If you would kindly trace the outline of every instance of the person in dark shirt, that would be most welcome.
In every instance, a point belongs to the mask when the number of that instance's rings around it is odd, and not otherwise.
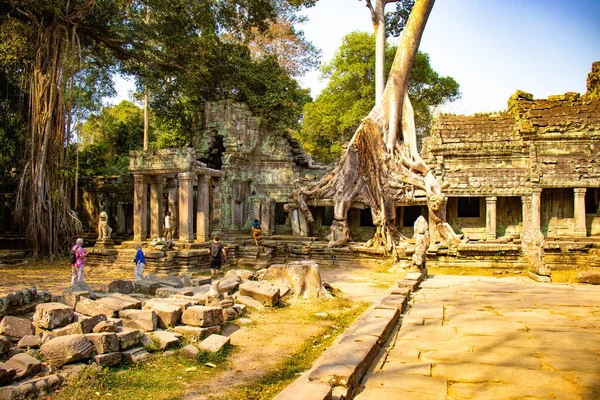
[[[213,242],[210,246],[210,265],[211,277],[214,281],[217,279],[220,271],[222,262],[227,260],[227,255],[223,244],[219,242],[219,237],[214,235]]]

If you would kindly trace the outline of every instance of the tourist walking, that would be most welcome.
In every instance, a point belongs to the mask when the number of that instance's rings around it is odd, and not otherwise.
[[[83,243],[83,238],[77,238],[75,243],[71,249],[71,258],[72,272],[71,281],[72,289],[76,283],[84,282],[84,273],[85,257],[89,252],[82,247]]]
[[[220,271],[222,262],[227,260],[227,255],[223,244],[219,242],[219,237],[214,235],[213,242],[210,246],[210,267],[211,277],[213,280],[217,279]]]
[[[134,248],[137,250],[134,262],[135,262],[134,279],[137,281],[144,279],[144,271],[146,263],[145,257],[140,244],[138,243],[134,243]]]
[[[172,238],[172,233],[171,214],[169,210],[166,214],[165,218],[164,229],[164,239],[167,240],[171,240]]]
[[[260,223],[258,219],[255,219],[252,225],[251,231],[252,231],[253,238],[257,247],[259,247],[259,243],[258,243],[260,236],[262,232],[262,228]]]

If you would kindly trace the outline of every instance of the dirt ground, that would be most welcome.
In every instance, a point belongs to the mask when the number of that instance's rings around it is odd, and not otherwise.
[[[191,387],[184,398],[201,400],[217,398],[223,395],[224,389],[250,383],[267,373],[300,348],[307,339],[322,332],[329,322],[276,320],[264,317],[261,312],[254,311],[250,314],[250,318],[228,327],[226,332],[236,347],[236,351],[230,357],[227,370],[222,373],[202,387]],[[338,294],[356,302],[365,301],[371,303],[383,297],[393,282],[399,280],[406,272],[388,273],[386,266],[376,266],[372,269],[362,268],[334,267],[321,268],[322,280],[328,282]],[[19,266],[0,266],[0,297],[7,293],[36,285],[38,290],[47,289],[54,294],[59,294],[70,286],[70,268],[67,260],[52,265],[29,262]],[[115,270],[109,271],[91,268],[86,268],[85,281],[91,286],[105,285],[115,279],[131,279],[134,271]]]

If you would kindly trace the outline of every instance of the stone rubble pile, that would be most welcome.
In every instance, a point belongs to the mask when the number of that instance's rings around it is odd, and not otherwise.
[[[73,289],[65,290],[56,302],[47,290],[39,293],[33,288],[18,292],[30,302],[37,296],[46,301],[37,303],[31,319],[7,315],[0,321],[0,359],[7,360],[0,364],[0,400],[27,398],[54,391],[73,371],[71,366],[95,363],[100,366],[116,366],[123,362],[140,363],[150,358],[147,347],[167,351],[179,346],[184,335],[194,344],[186,346],[184,354],[193,358],[199,350],[218,351],[229,343],[229,338],[220,335],[225,323],[245,315],[247,307],[261,308],[276,305],[280,299],[280,291],[265,281],[252,281],[244,278],[257,279],[256,273],[245,271],[230,271],[223,279],[212,282],[208,279],[193,279],[189,274],[159,278],[155,276],[136,282],[121,280],[111,282],[104,293]],[[12,304],[17,296],[13,295],[4,304]]]

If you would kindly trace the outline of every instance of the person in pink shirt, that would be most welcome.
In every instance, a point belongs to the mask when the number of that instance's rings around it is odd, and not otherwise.
[[[84,282],[84,274],[85,256],[89,253],[82,247],[83,243],[83,238],[78,238],[74,246],[72,247],[71,252],[74,253],[75,261],[72,265],[72,273],[71,282],[72,286],[79,282]]]

